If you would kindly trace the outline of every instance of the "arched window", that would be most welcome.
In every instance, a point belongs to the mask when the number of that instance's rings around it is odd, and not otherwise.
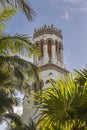
[[[43,48],[43,43],[42,41],[40,46],[41,52],[41,56],[42,58],[44,53]]]
[[[59,54],[61,49],[61,44],[59,44]]]
[[[56,43],[56,47],[55,50],[56,48],[56,52],[57,54],[58,46],[58,42],[56,41],[55,45]]]
[[[48,42],[48,53],[49,57],[52,57],[52,44],[50,39]]]
[[[59,43],[59,47],[58,52],[60,53],[61,50],[63,50],[63,45],[60,41]]]
[[[36,45],[40,50],[40,45],[37,41]],[[38,56],[38,60],[40,60],[40,56]]]

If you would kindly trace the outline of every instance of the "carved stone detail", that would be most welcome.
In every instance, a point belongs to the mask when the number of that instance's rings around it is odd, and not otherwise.
[[[63,39],[62,33],[61,30],[54,27],[53,24],[51,26],[47,26],[45,23],[44,27],[37,29],[34,30],[34,33],[33,38],[35,38],[44,34],[54,34],[62,39]]]

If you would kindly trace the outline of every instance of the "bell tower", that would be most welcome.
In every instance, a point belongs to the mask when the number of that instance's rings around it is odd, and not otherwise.
[[[35,28],[34,32],[33,39],[35,45],[39,47],[41,51],[41,55],[39,57],[38,55],[36,59],[34,59],[34,64],[39,65],[37,66],[42,66],[50,63],[58,66],[64,69],[65,69],[65,66],[63,62],[63,44],[62,42],[63,38],[61,30],[59,30],[52,25],[51,26],[47,26],[45,23],[44,27],[41,28],[36,30]]]
[[[53,26],[54,25],[48,26],[45,23],[44,27],[43,27],[39,29],[35,29],[34,32],[33,39],[34,45],[38,47],[39,48],[41,52],[40,56],[35,56],[37,57],[33,59],[33,63],[40,68],[39,75],[40,79],[40,83],[39,86],[34,82],[30,83],[32,84],[31,89],[32,90],[36,93],[41,90],[46,88],[50,87],[50,83],[48,78],[49,78],[53,81],[61,76],[67,75],[70,72],[66,69],[66,65],[64,64],[63,53],[64,48],[63,47],[63,38],[61,30],[58,29]],[[27,98],[24,103],[23,115],[24,121],[27,125],[29,117],[33,118],[37,116],[37,113],[35,116],[35,111],[37,110],[33,109],[27,108],[27,106],[34,105],[38,105],[38,103],[33,101],[27,101]],[[28,95],[31,96],[32,98],[32,95]],[[37,112],[40,113],[40,112],[41,111]],[[42,94],[41,92],[40,94]],[[35,98],[34,96],[33,98]]]

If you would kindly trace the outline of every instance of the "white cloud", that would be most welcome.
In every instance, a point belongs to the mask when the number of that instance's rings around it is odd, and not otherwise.
[[[61,16],[62,19],[64,19],[68,20],[69,18],[69,13],[68,12],[64,12],[64,15]]]

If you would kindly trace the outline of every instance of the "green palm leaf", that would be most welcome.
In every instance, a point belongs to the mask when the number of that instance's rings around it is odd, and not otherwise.
[[[87,67],[86,69],[80,70],[75,70],[75,71],[77,75],[75,81],[76,79],[76,83],[77,82],[82,86],[84,86],[84,83],[87,87],[86,82],[87,84]]]
[[[79,86],[78,82],[77,84],[74,78],[70,75],[71,76],[66,77],[63,79],[56,80],[54,84],[53,82],[52,85],[49,89],[44,90],[41,98],[43,103],[37,106],[37,107],[41,109],[41,112],[39,116],[39,120],[38,122],[41,127],[41,123],[42,125],[42,130],[44,130],[47,126],[50,130],[52,126],[52,130],[53,130],[53,127],[56,127],[56,129],[61,130],[74,130],[76,126],[77,129],[75,130],[78,130],[84,126],[85,127],[87,127],[86,123],[87,121],[87,88],[86,90],[85,86]],[[39,97],[38,93],[37,96],[38,97]]]
[[[11,91],[11,93],[4,88],[0,88],[0,116],[2,117],[3,117],[6,112],[14,113],[13,112],[13,104],[15,106],[19,104],[19,99],[18,98],[14,96],[15,92],[16,91]],[[2,119],[1,117],[0,120],[1,119]],[[2,115],[3,116],[1,116],[1,115]]]
[[[35,12],[31,7],[30,2],[27,0],[0,0],[0,2],[4,8],[5,8],[7,4],[14,8],[15,7],[17,11],[18,11],[22,10],[25,14],[26,15],[28,20],[31,21],[35,18],[33,17],[37,15],[36,14]]]
[[[17,56],[0,56],[0,83],[2,83],[3,88],[5,85],[5,89],[6,88],[10,87],[8,88],[12,89],[10,88],[15,89],[13,88],[20,90],[20,91],[29,90],[29,84],[28,82],[34,79],[38,81],[39,80],[37,72],[38,72],[38,71],[37,67],[30,62],[28,61],[26,61]]]
[[[2,34],[5,29],[5,23],[13,16],[17,13],[16,9],[15,8],[13,9],[8,6],[7,6],[3,9],[4,8],[0,8],[0,35],[2,35]]]
[[[9,54],[13,54],[11,53],[16,54],[18,54],[24,56],[28,56],[28,57],[32,55],[33,53],[35,55],[40,53],[41,52],[37,49],[39,48],[37,48],[31,43],[30,38],[28,35],[19,35],[17,34],[13,36],[9,35],[4,35],[0,37],[0,53],[2,54],[6,54],[4,53]]]
[[[0,22],[6,22],[13,16],[17,13],[16,9],[14,8],[15,9],[8,7],[10,6],[6,6],[3,10],[3,8],[0,9]]]

